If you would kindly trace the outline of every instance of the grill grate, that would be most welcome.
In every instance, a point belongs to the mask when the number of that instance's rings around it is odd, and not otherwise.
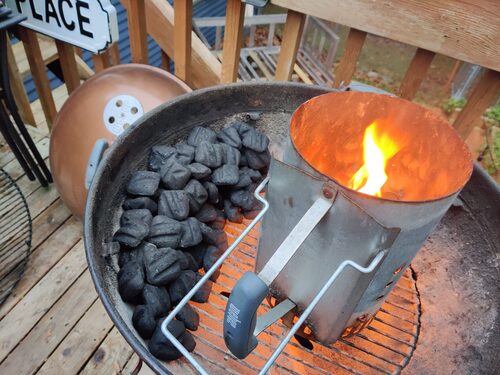
[[[352,337],[341,339],[329,348],[314,342],[312,350],[302,346],[297,340],[292,340],[269,373],[293,374],[397,374],[406,366],[416,346],[419,332],[420,304],[418,292],[411,270],[407,270],[368,327]],[[280,322],[275,324],[259,335],[259,346],[244,360],[237,360],[226,348],[222,334],[222,323],[228,294],[244,272],[253,270],[257,246],[258,230],[254,228],[223,265],[221,275],[214,285],[208,303],[202,304],[191,303],[200,313],[200,327],[195,333],[197,345],[193,355],[210,374],[255,374],[261,369],[288,329]],[[184,359],[166,364],[167,369],[174,373],[195,373],[188,361]],[[244,229],[244,225],[229,223],[225,229],[231,244]],[[264,313],[270,308],[266,301],[260,306],[259,315]]]
[[[30,213],[25,199],[19,188],[12,178],[2,169],[0,169],[0,305],[4,302],[11,292],[21,277],[24,271],[31,247],[32,229]]]

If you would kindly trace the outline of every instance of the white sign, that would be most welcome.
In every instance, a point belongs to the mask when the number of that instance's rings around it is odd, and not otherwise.
[[[7,5],[13,12],[17,12],[27,16],[27,20],[21,23],[21,25],[54,38],[96,53],[103,51],[112,43],[118,40],[118,29],[116,9],[108,0],[7,0]]]

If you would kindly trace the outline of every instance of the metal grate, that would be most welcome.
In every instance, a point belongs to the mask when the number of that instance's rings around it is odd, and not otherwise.
[[[19,188],[13,179],[2,169],[0,169],[0,304],[2,304],[9,295],[21,277],[24,271],[31,247],[32,231],[32,227],[30,213],[25,199]]]
[[[269,373],[293,374],[398,374],[407,364],[416,346],[419,332],[420,304],[418,292],[411,270],[407,270],[369,326],[354,336],[337,341],[333,346],[329,347],[313,342],[311,350],[294,339],[289,344]],[[253,270],[257,245],[258,229],[254,229],[223,264],[221,275],[214,285],[208,303],[204,304],[191,303],[200,313],[200,327],[195,333],[197,346],[193,355],[210,374],[255,374],[261,369],[288,329],[281,322],[273,325],[258,336],[259,344],[255,351],[244,360],[237,360],[226,348],[222,335],[222,322],[228,294],[244,272]],[[195,373],[185,358],[165,365],[173,373]],[[230,223],[225,228],[231,244],[245,228],[246,223],[241,225]],[[259,314],[264,314],[270,307],[265,303],[260,306]]]

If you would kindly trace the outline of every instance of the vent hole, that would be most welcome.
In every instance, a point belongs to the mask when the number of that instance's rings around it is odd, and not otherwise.
[[[388,287],[393,284],[393,281],[391,281],[385,285],[387,286],[385,287]]]
[[[230,293],[226,291],[221,291],[220,294],[225,297],[228,298],[230,297]]]
[[[312,342],[309,340],[299,335],[295,334],[294,336],[298,343],[303,347],[310,350],[313,350],[314,346]]]
[[[108,118],[109,123],[113,124],[115,122],[115,118],[112,116]]]
[[[376,301],[380,300],[385,297],[384,295],[381,295],[375,299],[378,300]]]

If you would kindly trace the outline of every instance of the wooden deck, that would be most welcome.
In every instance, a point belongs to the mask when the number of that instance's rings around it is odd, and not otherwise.
[[[98,297],[87,268],[82,237],[82,223],[72,215],[62,202],[54,186],[42,188],[37,181],[29,181],[6,145],[0,148],[0,166],[15,179],[27,200],[33,220],[33,233],[32,250],[24,275],[12,294],[0,308],[0,374],[128,374],[137,364],[138,358],[112,323]],[[47,131],[31,128],[30,131],[42,155],[48,159],[49,141]],[[67,95],[63,85],[60,96],[63,101]],[[142,374],[153,373],[143,365]],[[42,112],[34,110],[35,114]]]

